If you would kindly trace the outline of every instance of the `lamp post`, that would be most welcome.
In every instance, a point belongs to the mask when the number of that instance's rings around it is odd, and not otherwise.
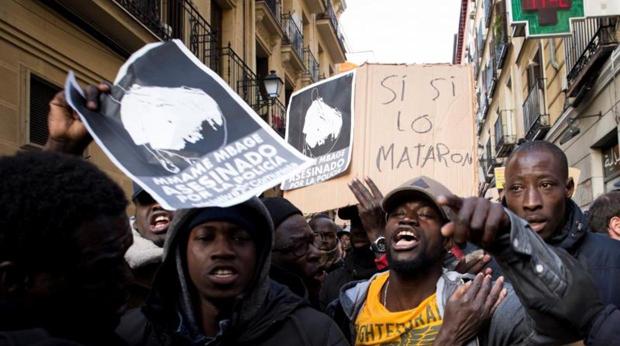
[[[283,81],[276,75],[276,71],[271,70],[269,75],[264,78],[263,81],[265,89],[269,97],[272,101],[279,96],[279,94]]]
[[[274,124],[274,118],[277,118],[274,114],[274,107],[275,99],[278,98],[283,81],[277,76],[275,71],[271,70],[269,75],[263,79],[264,86],[270,100],[269,115],[270,118],[268,122],[273,128],[274,125],[279,126],[279,125]],[[280,119],[278,114],[278,123]]]

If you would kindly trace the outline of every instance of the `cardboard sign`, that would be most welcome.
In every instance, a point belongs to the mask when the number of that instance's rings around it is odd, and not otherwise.
[[[285,192],[285,196],[307,214],[358,203],[346,184],[354,178],[371,177],[384,194],[407,180],[419,175],[426,175],[438,180],[458,195],[471,196],[476,193],[477,179],[474,172],[477,166],[471,73],[468,66],[450,65],[392,65],[368,64],[357,69],[355,80],[355,124],[351,165],[346,174],[318,184]]]
[[[102,95],[100,115],[85,108],[83,94],[72,73],[67,78],[65,90],[67,100],[77,112],[96,142],[113,162],[166,209],[218,206],[225,207],[240,203],[280,183],[285,179],[312,164],[313,160],[306,158],[285,142],[215,73],[202,64],[178,39],[164,43],[153,43],[147,45],[132,55],[119,71],[110,95]]]
[[[295,148],[307,156],[316,159],[315,164],[284,182],[281,187],[282,190],[289,190],[318,183],[327,180],[340,174],[348,168],[350,161],[353,136],[353,107],[354,81],[355,71],[347,72],[311,85],[293,94],[289,103],[287,114],[286,141]]]

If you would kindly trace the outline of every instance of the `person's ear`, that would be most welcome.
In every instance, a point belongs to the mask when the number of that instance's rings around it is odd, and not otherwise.
[[[575,188],[575,184],[573,178],[571,177],[569,177],[567,181],[566,186],[565,197],[567,198],[571,198],[573,194]]]
[[[609,235],[611,238],[620,240],[620,216],[614,216],[609,220],[608,227],[608,231]]]
[[[10,295],[23,290],[27,287],[28,281],[28,275],[24,271],[20,269],[18,265],[12,261],[2,261],[0,264],[0,296],[5,295]]]

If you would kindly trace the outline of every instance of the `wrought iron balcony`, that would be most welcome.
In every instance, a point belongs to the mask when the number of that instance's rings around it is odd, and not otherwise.
[[[235,51],[231,48],[230,45],[221,49],[221,72],[219,73],[228,83],[250,106],[258,104],[260,98],[258,78],[252,70]]]
[[[513,129],[513,110],[500,110],[499,114],[494,126],[495,132],[495,151],[497,157],[503,157],[507,156],[511,152],[513,148],[516,143],[516,136]]]
[[[285,34],[285,44],[290,44],[297,55],[302,62],[304,55],[303,48],[303,35],[301,31],[293,19],[290,13],[288,13],[283,15],[282,22]]]
[[[331,0],[325,0],[324,3],[326,9],[324,13],[318,15],[317,19],[329,19],[329,21],[337,38],[338,43],[343,52],[346,51],[344,43],[344,36],[340,30],[338,20],[332,5]]]
[[[589,88],[596,78],[601,67],[618,44],[617,38],[615,34],[615,23],[618,18],[589,18],[582,21],[574,21],[572,26],[573,30],[572,35],[564,39],[565,43],[566,65],[570,71],[567,76],[568,84],[568,96],[577,98],[574,103],[578,103],[581,98]]]
[[[491,47],[494,51],[495,67],[498,70],[502,69],[508,48],[509,44],[508,40],[506,24],[507,22],[505,9],[505,5],[504,1],[499,1],[501,2],[497,3],[496,14],[493,26],[493,43]]]
[[[219,59],[218,49],[219,45],[215,31],[189,0],[169,0],[165,2],[158,0],[114,0],[124,8],[162,40],[166,41],[175,38],[181,39],[184,43],[202,62],[213,70],[218,71]]]
[[[545,107],[543,91],[540,85],[544,83],[544,80],[539,80],[530,90],[528,95],[523,105],[524,127],[526,139],[531,140],[541,139],[549,129],[549,116],[545,111]]]
[[[494,91],[496,86],[497,72],[494,66],[494,62],[495,60],[493,56],[491,56],[488,61],[484,72],[483,79],[488,99],[490,100],[493,96]]]
[[[272,99],[263,99],[259,100],[256,104],[252,105],[252,107],[262,119],[266,121],[280,136],[284,138],[285,134],[286,124],[286,108],[282,102],[277,98]]]
[[[319,77],[319,65],[316,59],[312,53],[309,47],[304,48],[304,62],[306,69],[306,74],[311,78],[312,82],[317,82]]]

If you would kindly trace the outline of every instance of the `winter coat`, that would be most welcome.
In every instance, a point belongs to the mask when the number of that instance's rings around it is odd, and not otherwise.
[[[620,345],[620,328],[617,327],[620,325],[620,310],[612,305],[608,305],[599,314],[593,323],[589,334],[585,340],[585,344],[589,346],[597,346]]]
[[[169,229],[169,233],[164,248],[163,262],[153,284],[152,292],[141,310],[132,310],[123,317],[118,332],[130,345],[295,345],[346,345],[346,341],[336,325],[328,317],[309,307],[307,303],[284,287],[272,281],[268,276],[271,250],[273,239],[273,224],[265,206],[255,197],[243,203],[257,215],[260,215],[261,221],[256,228],[259,233],[255,237],[257,261],[256,266],[257,274],[248,286],[252,288],[237,298],[230,319],[219,321],[219,333],[213,337],[205,337],[194,311],[191,282],[184,267],[183,243],[187,241],[189,231],[185,227],[199,210],[195,209],[178,211]]]
[[[586,218],[580,209],[572,200],[567,199],[566,223],[561,230],[552,236],[547,242],[552,245],[563,248],[585,266],[592,277],[604,304],[612,304],[620,308],[620,295],[618,291],[620,284],[620,242],[612,239],[602,234],[591,232]]]
[[[129,298],[128,307],[131,308],[142,306],[151,289],[153,279],[158,268],[162,260],[163,252],[163,248],[157,245],[150,240],[143,237],[133,227],[134,220],[131,220],[131,225],[133,240],[132,244],[125,254],[124,257],[131,269],[133,274],[133,279],[129,286]]]

